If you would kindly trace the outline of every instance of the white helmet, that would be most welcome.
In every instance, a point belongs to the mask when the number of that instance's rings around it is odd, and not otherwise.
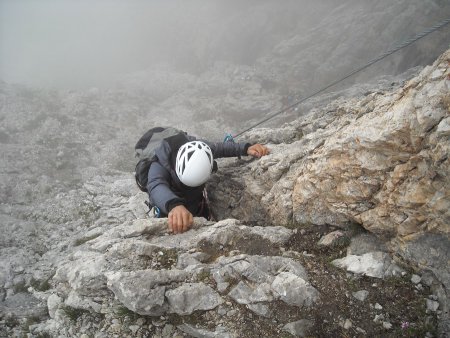
[[[213,156],[210,147],[205,143],[201,141],[193,141],[186,143],[179,148],[176,159],[176,173],[181,182],[187,186],[192,187],[198,187],[205,183],[210,177],[213,167]]]

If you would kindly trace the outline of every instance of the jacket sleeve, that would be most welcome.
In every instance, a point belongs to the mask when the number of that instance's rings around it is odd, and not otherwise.
[[[171,190],[169,181],[171,181],[170,173],[158,162],[153,162],[149,169],[148,178],[147,188],[149,195],[150,203],[153,205],[158,207],[163,213],[168,214],[169,210],[169,206],[173,206],[177,205],[184,204],[184,200],[178,196]]]
[[[207,142],[211,149],[213,154],[214,158],[233,157],[242,156],[246,156],[248,148],[252,145],[249,143],[241,143],[225,142],[221,142],[215,143]]]

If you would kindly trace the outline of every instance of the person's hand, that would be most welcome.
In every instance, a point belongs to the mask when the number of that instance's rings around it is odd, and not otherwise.
[[[247,153],[248,155],[259,158],[268,154],[269,154],[269,150],[266,146],[259,144],[254,144],[248,148]]]
[[[192,226],[193,222],[193,215],[182,205],[180,205],[175,207],[169,212],[168,217],[168,221],[169,231],[175,234],[182,233],[188,230]]]

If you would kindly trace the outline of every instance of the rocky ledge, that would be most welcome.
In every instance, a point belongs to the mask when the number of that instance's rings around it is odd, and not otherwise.
[[[194,228],[184,234],[168,235],[166,219],[134,219],[112,227],[98,224],[78,238],[72,246],[72,254],[60,260],[52,281],[53,289],[42,292],[29,288],[36,298],[46,300],[50,319],[43,323],[29,326],[35,335],[99,337],[124,336],[153,337],[252,337],[259,335],[278,336],[282,335],[305,336],[316,334],[351,332],[363,335],[369,332],[395,335],[402,331],[400,323],[409,322],[414,332],[434,332],[439,306],[428,285],[410,281],[410,273],[395,263],[375,237],[356,228],[350,232],[335,231],[325,236],[326,227],[308,226],[293,229],[280,226],[248,226],[234,219],[211,222],[196,217]],[[338,259],[345,247],[349,248],[349,257]],[[405,298],[392,299],[390,293],[395,290]],[[423,318],[409,310],[427,314]],[[345,267],[351,274],[333,266]],[[427,306],[423,300],[425,296],[431,303]]]

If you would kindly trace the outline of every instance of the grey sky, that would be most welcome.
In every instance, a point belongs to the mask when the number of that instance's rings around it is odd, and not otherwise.
[[[164,43],[168,34],[174,33],[167,29],[171,24],[178,12],[171,9],[175,2],[152,1],[147,3],[140,1],[112,1],[26,0],[18,1],[1,0],[0,7],[0,78],[8,82],[21,82],[41,84],[60,85],[65,81],[76,85],[85,82],[107,81],[116,75],[144,68],[156,60],[161,48],[165,48]]]

